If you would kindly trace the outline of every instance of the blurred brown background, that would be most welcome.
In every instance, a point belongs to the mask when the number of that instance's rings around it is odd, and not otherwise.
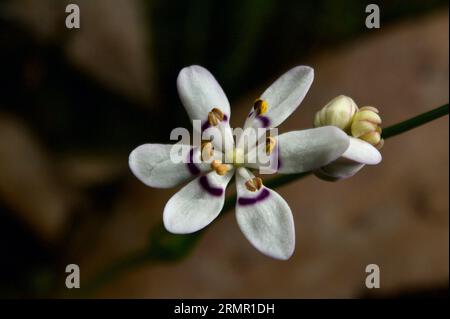
[[[298,63],[310,65],[317,71],[314,83],[302,106],[280,127],[281,132],[310,127],[315,112],[338,94],[350,95],[359,106],[370,105],[380,108],[385,127],[448,102],[449,69],[448,12],[447,1],[380,1],[381,29],[365,29],[365,1],[205,1],[75,0],[81,10],[81,30],[67,30],[64,25],[66,0],[7,0],[0,3],[0,252],[0,297],[74,297],[78,296],[138,298],[197,297],[270,297],[303,298],[437,296],[448,294],[449,253],[448,212],[448,116],[387,141],[382,151],[384,161],[376,167],[368,167],[349,180],[331,184],[311,177],[277,189],[293,209],[297,235],[297,251],[289,261],[275,261],[258,253],[243,237],[231,212],[211,225],[183,259],[143,262],[132,260],[119,266],[116,261],[146,250],[162,218],[163,205],[177,189],[161,190],[148,188],[134,178],[127,167],[128,153],[137,145],[148,142],[168,142],[171,128],[190,125],[176,94],[176,72],[188,64],[202,64],[214,73],[232,102],[232,124],[240,126],[253,100],[280,74]],[[66,264],[80,264],[82,289],[112,266],[123,270],[106,277],[95,290],[69,291],[64,286]],[[366,264],[377,263],[381,270],[381,288],[369,290],[364,286]]]

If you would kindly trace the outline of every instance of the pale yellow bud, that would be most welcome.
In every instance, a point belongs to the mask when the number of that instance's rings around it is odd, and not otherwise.
[[[381,137],[382,130],[380,126],[382,122],[377,109],[373,107],[367,106],[363,107],[354,115],[353,120],[351,127],[351,132],[352,136],[358,138],[367,142],[378,148],[382,147],[384,141]]]
[[[316,113],[314,121],[314,127],[327,126],[329,125],[338,127],[345,131],[349,131],[352,123],[352,119],[355,114],[358,110],[358,108],[352,98],[342,95],[336,97],[323,107],[320,111]]]

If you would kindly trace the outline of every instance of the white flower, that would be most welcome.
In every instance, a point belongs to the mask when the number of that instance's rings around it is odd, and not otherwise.
[[[239,227],[251,244],[263,253],[277,259],[288,259],[293,253],[295,245],[295,235],[293,217],[289,206],[279,194],[263,185],[261,178],[255,177],[251,170],[260,168],[260,164],[248,162],[248,153],[242,147],[242,136],[234,141],[229,124],[230,115],[230,106],[227,98],[222,89],[211,73],[201,66],[189,66],[180,71],[177,81],[178,92],[187,112],[192,120],[201,120],[203,132],[213,126],[221,132],[224,144],[232,147],[223,149],[213,141],[204,143],[201,148],[189,146],[190,163],[175,163],[170,160],[170,151],[173,145],[151,144],[140,145],[130,154],[129,163],[132,172],[147,186],[163,188],[172,187],[189,179],[194,178],[172,197],[165,206],[163,217],[164,225],[169,232],[180,234],[190,233],[200,230],[212,222],[219,214],[224,204],[226,187],[235,173],[237,190],[236,217]],[[331,126],[289,132],[276,137],[267,137],[268,144],[261,144],[270,156],[276,156],[278,160],[278,172],[284,174],[297,173],[315,170],[332,162],[341,156],[349,147],[350,139],[341,129]],[[273,128],[282,123],[301,103],[312,83],[314,75],[313,69],[306,66],[297,66],[280,77],[257,99],[245,122],[244,128],[256,127]]]
[[[381,119],[376,108],[372,107],[363,107],[358,110],[358,108],[351,98],[341,95],[329,102],[323,109],[316,113],[314,126],[319,127],[325,125],[331,125],[339,127],[347,132],[350,136],[350,141],[348,149],[342,155],[339,159],[315,171],[315,175],[322,179],[330,181],[335,181],[348,178],[354,175],[366,165],[375,165],[381,163],[382,157],[378,150],[383,146],[383,140],[381,137]],[[345,110],[348,112],[343,112],[344,116],[340,116],[339,120],[345,117],[345,121],[340,122],[336,120],[337,116],[330,116],[330,108],[332,112],[337,110],[339,112]],[[336,101],[342,101],[337,104]]]

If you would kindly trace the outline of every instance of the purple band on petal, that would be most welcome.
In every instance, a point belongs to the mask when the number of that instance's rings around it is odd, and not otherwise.
[[[281,156],[278,156],[277,165],[277,171],[279,171],[282,165],[282,161],[280,157]]]
[[[207,176],[202,176],[201,178],[200,176],[199,182],[203,189],[209,193],[210,195],[217,196],[221,196],[223,193],[223,189],[221,188],[211,186],[208,180]]]
[[[209,128],[210,127],[210,123],[207,121],[205,121],[201,128],[202,132]]]
[[[269,198],[270,192],[265,188],[255,197],[239,197],[238,200],[238,204],[242,206],[253,205],[259,202],[265,200],[268,196]]]
[[[270,126],[270,119],[268,117],[264,116],[257,116],[255,117],[261,121],[262,127],[266,128]]]
[[[189,158],[187,163],[186,164],[190,173],[193,175],[197,175],[200,174],[200,170],[194,162],[193,160],[194,148],[191,148],[190,152],[189,153]]]

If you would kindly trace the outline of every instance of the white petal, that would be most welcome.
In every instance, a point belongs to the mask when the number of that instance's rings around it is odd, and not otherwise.
[[[337,160],[319,169],[314,172],[315,175],[320,178],[327,181],[336,181],[347,178],[351,177],[354,175],[366,165],[359,163],[341,157]]]
[[[260,99],[267,101],[268,105],[268,110],[263,116],[250,116],[246,122],[245,127],[253,126],[256,127],[276,127],[280,124],[295,111],[306,95],[314,79],[314,71],[311,67],[305,66],[297,66],[285,73],[279,78],[261,95]]]
[[[354,161],[359,163],[371,165],[375,165],[381,162],[382,158],[381,154],[375,147],[368,143],[360,139],[350,137],[350,144],[347,150],[344,152],[343,157]]]
[[[277,173],[279,165],[278,161],[279,157],[278,143],[275,144],[275,147],[270,155],[266,153],[266,139],[269,135],[277,139],[277,137],[268,133],[266,133],[258,136],[257,144],[253,147],[245,148],[245,161],[244,166],[248,168],[259,169],[259,174],[272,174]],[[256,134],[253,135],[256,136]]]
[[[164,209],[163,221],[166,229],[170,232],[178,234],[185,234],[195,232],[205,227],[213,221],[219,214],[224,205],[225,189],[233,174],[232,170],[223,176],[220,176],[214,171],[195,179],[185,186],[179,191],[169,200]]]
[[[272,161],[278,160],[276,170],[278,167],[278,173],[288,174],[304,172],[314,170],[335,160],[341,156],[347,149],[349,145],[349,138],[346,133],[336,127],[330,126],[326,126],[307,130],[293,131],[282,134],[277,138],[277,144],[274,150],[274,155],[278,154],[278,158],[273,158]],[[246,165],[253,168],[258,168],[259,163],[255,164]]]
[[[183,68],[180,72],[177,79],[177,87],[180,98],[191,120],[201,120],[203,124],[207,121],[208,113],[214,108],[220,109],[226,116],[228,121],[230,117],[230,104],[224,92],[212,74],[206,69],[197,65]]]
[[[167,188],[172,187],[186,180],[203,172],[210,170],[210,165],[206,163],[199,163],[199,159],[200,153],[195,149],[188,145],[144,144],[131,151],[129,158],[129,166],[134,175],[145,184],[152,187],[161,188]],[[179,148],[180,153],[184,153],[179,158],[184,161],[174,162],[171,156],[171,151],[175,150],[175,146]],[[198,163],[194,163],[193,158],[196,158]]]
[[[285,260],[291,257],[295,248],[295,231],[292,213],[286,201],[278,194],[274,191],[263,186],[259,191],[251,192],[245,188],[246,175],[250,172],[242,173],[246,169],[241,168],[236,176],[236,180],[238,197],[236,205],[236,216],[239,227],[245,236],[255,248],[264,254],[277,259],[281,259]]]
[[[222,122],[215,126],[209,127],[205,129],[202,133],[202,140],[211,140],[214,146],[214,149],[225,154],[233,150],[234,146],[234,142],[233,131],[230,127],[228,122]]]
[[[269,129],[248,127],[238,132],[239,129],[235,129],[236,135],[236,148],[242,149],[247,151],[251,150],[257,146],[259,140],[268,136]]]
[[[341,155],[343,156],[331,163],[322,167],[315,172],[316,176],[322,179],[330,181],[335,181],[351,177],[354,175],[366,165],[375,165],[381,162],[382,157],[379,151],[369,143],[356,138],[350,137],[349,140],[350,141],[348,149]]]

